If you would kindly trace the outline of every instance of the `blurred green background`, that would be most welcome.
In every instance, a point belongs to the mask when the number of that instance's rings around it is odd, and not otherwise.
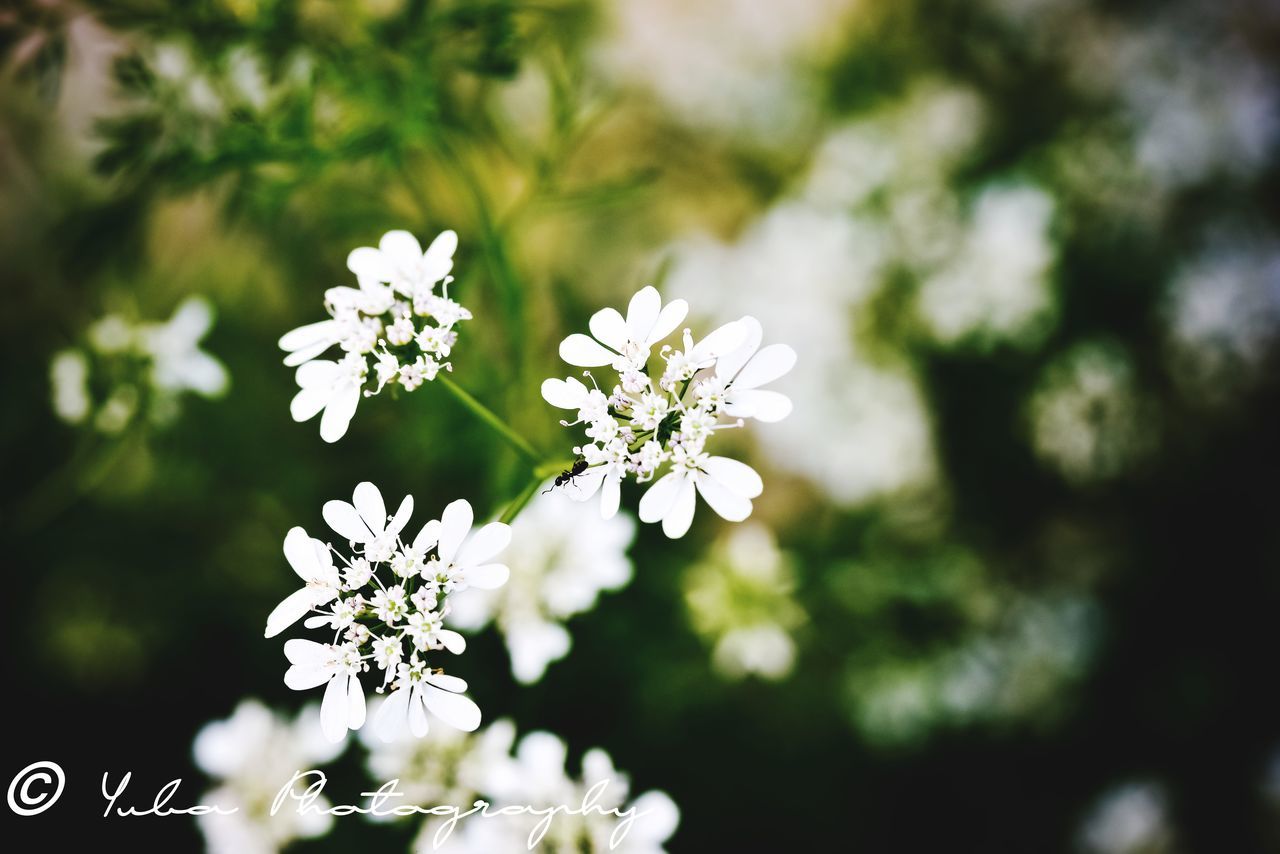
[[[573,444],[537,391],[543,377],[566,375],[557,342],[646,283],[689,301],[700,326],[752,313],[801,360],[779,387],[796,402],[787,422],[755,425],[731,443],[766,479],[751,523],[734,527],[703,508],[681,541],[642,525],[630,550],[635,580],[568,622],[574,649],[532,685],[518,684],[496,629],[473,635],[465,673],[486,716],[560,734],[574,756],[601,745],[640,790],[663,788],[682,810],[670,850],[1280,851],[1280,696],[1275,691],[1280,549],[1275,500],[1280,253],[1276,230],[1280,6],[1244,1],[1090,3],[1086,0],[506,1],[203,0],[188,3],[19,0],[0,7],[0,234],[6,595],[7,769],[48,757],[63,763],[89,820],[74,827],[42,815],[44,831],[199,849],[193,821],[99,821],[98,773],[133,769],[142,792],[182,775],[188,803],[204,783],[190,750],[198,730],[252,695],[291,715],[310,698],[286,690],[278,642],[261,639],[265,615],[295,585],[279,547],[289,526],[320,527],[320,505],[371,479],[389,496],[414,493],[421,522],[457,496],[496,514],[525,482],[519,460],[438,387],[364,401],[346,438],[331,447],[287,413],[295,385],[275,342],[288,329],[320,318],[323,289],[352,282],[345,255],[393,228],[461,236],[451,293],[474,312],[454,350],[454,378],[553,454]],[[100,317],[162,322],[191,294],[207,297],[217,316],[203,344],[231,377],[222,398],[142,399],[121,428],[55,414],[53,355],[86,344]],[[297,850],[408,846],[414,829],[345,821]],[[336,790],[359,792],[359,763],[351,753],[333,769]]]

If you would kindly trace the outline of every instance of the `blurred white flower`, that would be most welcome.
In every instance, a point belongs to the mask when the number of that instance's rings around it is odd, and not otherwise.
[[[211,305],[201,297],[189,297],[179,305],[171,319],[164,323],[144,323],[137,329],[139,347],[151,360],[151,381],[154,388],[173,393],[191,391],[207,397],[216,397],[224,394],[229,383],[226,370],[220,362],[199,348],[199,343],[212,327],[214,317]]]
[[[53,407],[56,415],[66,423],[77,424],[83,421],[89,413],[92,405],[89,389],[89,360],[81,351],[69,349],[55,353],[50,365],[50,380],[53,393]]]
[[[712,663],[717,671],[731,680],[754,674],[770,681],[785,678],[792,671],[797,649],[791,633],[808,619],[794,597],[794,577],[790,558],[779,550],[770,530],[755,523],[735,527],[713,547],[704,561],[690,567],[684,580],[684,595],[693,627],[712,647]]]
[[[459,655],[465,650],[465,638],[442,624],[451,613],[450,596],[471,587],[489,589],[505,584],[510,570],[492,560],[510,542],[510,527],[494,522],[472,532],[472,509],[464,499],[447,505],[441,519],[428,521],[409,543],[400,537],[413,511],[413,497],[408,495],[390,517],[380,491],[367,481],[355,488],[352,502],[330,501],[322,508],[325,521],[346,540],[353,554],[350,558],[296,526],[285,536],[285,556],[306,585],[280,603],[268,618],[265,635],[272,638],[304,616],[306,628],[326,627],[335,633],[331,644],[295,639],[285,642],[285,653],[291,665],[284,678],[287,685],[297,691],[326,685],[320,716],[325,735],[334,741],[364,725],[367,715],[361,675],[375,666],[384,673],[378,692],[391,691],[374,724],[379,735],[391,741],[408,731],[419,737],[428,734],[428,711],[452,726],[469,731],[479,727],[480,709],[464,695],[466,682],[426,663],[440,649]],[[344,566],[335,566],[334,555]]]
[[[799,412],[755,436],[776,466],[807,477],[842,504],[856,504],[885,493],[931,481],[936,470],[927,407],[915,377],[903,366],[881,360],[873,364],[859,351],[856,338],[858,312],[880,288],[886,237],[872,223],[791,201],[771,209],[731,246],[700,239],[687,241],[674,247],[668,288],[687,297],[716,319],[724,320],[743,311],[769,318],[770,326],[792,343],[800,358],[788,378],[789,392],[806,402]],[[732,290],[716,285],[733,281]]]
[[[920,289],[918,308],[927,327],[940,342],[949,344],[971,336],[984,341],[1037,339],[1045,333],[1055,307],[1047,278],[1056,252],[1049,233],[1054,207],[1053,199],[1042,190],[1030,185],[990,187],[979,195],[965,233],[955,254],[925,279]]]
[[[313,768],[336,759],[346,749],[346,741],[331,742],[322,736],[314,704],[303,708],[294,722],[284,719],[253,698],[240,702],[229,719],[208,723],[197,735],[192,748],[197,766],[214,780],[214,787],[199,800],[235,813],[199,816],[196,820],[208,850],[214,854],[274,854],[294,839],[324,836],[332,825],[332,818],[322,812],[330,805],[322,795],[316,802],[317,811],[280,810],[275,816],[269,813],[280,784],[299,770]]]
[[[479,629],[493,620],[504,637],[515,678],[526,685],[541,680],[549,663],[566,656],[572,641],[565,624],[570,617],[594,608],[599,592],[620,589],[632,579],[632,565],[626,553],[634,538],[636,525],[631,517],[622,513],[602,521],[593,507],[549,493],[535,498],[512,523],[511,575],[508,584],[498,590],[469,590],[453,599],[452,623],[463,629]]]
[[[1182,266],[1170,282],[1164,314],[1171,375],[1194,397],[1219,401],[1252,381],[1280,335],[1280,247],[1272,240],[1253,240],[1232,236],[1212,244],[1208,249]]]
[[[581,780],[570,778],[565,769],[567,750],[564,741],[549,732],[530,732],[521,739],[512,757],[487,763],[487,777],[479,791],[495,808],[493,817],[471,817],[458,823],[446,836],[440,818],[427,819],[416,839],[415,850],[436,850],[447,853],[514,851],[562,852],[567,851],[601,852],[616,851],[628,854],[659,854],[679,823],[679,811],[666,793],[651,791],[629,800],[629,779],[616,769],[607,753],[595,747],[583,755]],[[497,814],[503,806],[525,806],[543,810],[558,805],[584,814],[559,813],[552,815]]]
[[[1138,389],[1132,364],[1126,352],[1116,345],[1089,342],[1075,346],[1049,365],[1026,405],[1035,453],[1070,480],[1081,483],[1115,476],[1130,467],[1154,446],[1157,421]]]
[[[1079,831],[1078,845],[1083,854],[1166,854],[1175,850],[1175,835],[1171,826],[1167,798],[1162,787],[1155,783],[1139,782],[1117,786],[1102,795],[1085,820]]]
[[[849,0],[792,0],[783,13],[773,7],[746,0],[707,0],[695,4],[673,0],[627,0],[611,4],[605,9],[605,29],[592,57],[606,78],[625,88],[636,88],[653,95],[676,119],[692,126],[734,135],[736,142],[779,149],[795,143],[816,117],[816,70],[839,43],[840,22],[855,4]]]
[[[336,287],[326,290],[325,306],[331,318],[299,327],[280,337],[279,346],[288,353],[283,363],[299,367],[295,377],[300,387],[289,408],[295,421],[302,422],[323,411],[320,429],[322,439],[334,443],[345,434],[361,398],[378,394],[390,383],[410,392],[435,379],[441,370],[453,370],[447,359],[458,336],[454,325],[473,316],[447,294],[457,237],[453,231],[442,232],[424,252],[415,237],[403,230],[385,233],[378,248],[360,247],[349,253],[348,268],[357,276],[358,288]],[[346,353],[339,361],[316,358],[335,345]]]
[[[940,725],[984,721],[1008,721],[1038,710],[1042,714],[1064,707],[1065,690],[1082,676],[1092,656],[1096,639],[1097,607],[1088,600],[1074,597],[1018,598],[1005,595],[1010,603],[990,616],[982,618],[971,637],[930,656],[897,658],[873,663],[853,661],[846,688],[854,723],[868,738],[892,745],[920,740],[929,730]]]
[[[161,427],[171,422],[180,411],[180,397],[188,391],[210,399],[224,395],[229,385],[229,376],[223,364],[198,346],[213,324],[213,310],[203,297],[188,297],[178,307],[169,321],[134,323],[119,314],[109,314],[93,322],[86,331],[87,347],[69,348],[56,352],[49,367],[54,413],[69,424],[91,423],[100,433],[114,435],[122,432],[140,416]]]

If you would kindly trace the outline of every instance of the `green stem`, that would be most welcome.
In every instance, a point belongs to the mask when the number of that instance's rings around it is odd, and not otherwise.
[[[499,417],[478,400],[447,377],[442,374],[437,377],[437,381],[450,391],[463,406],[487,425],[530,462],[536,465],[542,462],[542,457],[525,438],[514,431]]]
[[[524,488],[504,511],[498,521],[508,524],[512,522],[535,495],[546,478],[534,476]]]

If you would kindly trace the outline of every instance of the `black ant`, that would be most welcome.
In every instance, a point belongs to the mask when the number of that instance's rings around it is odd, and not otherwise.
[[[571,483],[574,479],[585,471],[588,465],[584,457],[578,457],[573,463],[571,467],[560,474],[555,478],[553,486],[543,491],[542,495],[551,491],[555,488]]]

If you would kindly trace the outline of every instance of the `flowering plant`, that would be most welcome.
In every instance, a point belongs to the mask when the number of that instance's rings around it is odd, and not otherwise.
[[[667,537],[681,538],[691,525],[697,493],[724,519],[740,522],[752,513],[752,499],[760,495],[764,486],[758,473],[744,462],[708,453],[707,443],[718,430],[743,426],[746,418],[777,422],[791,412],[791,400],[778,392],[759,388],[788,373],[796,361],[793,349],[778,343],[761,348],[762,328],[750,315],[724,325],[695,342],[690,329],[685,329],[680,348],[664,345],[656,352],[662,363],[659,371],[651,369],[654,348],[677,328],[689,310],[683,299],[663,304],[656,289],[647,286],[632,296],[625,319],[616,309],[604,308],[590,318],[591,337],[577,332],[563,340],[558,351],[566,363],[588,368],[610,367],[618,378],[602,388],[589,370],[583,373],[592,381],[592,388],[573,377],[543,381],[542,397],[554,406],[577,413],[573,421],[561,421],[564,426],[583,425],[588,442],[574,448],[581,461],[565,484],[570,496],[583,501],[601,492],[601,515],[608,519],[618,511],[621,481],[632,475],[639,484],[654,481],[639,503],[639,518],[648,523],[660,522]]]
[[[327,289],[324,304],[331,318],[294,329],[280,338],[279,346],[288,353],[283,363],[298,367],[295,377],[300,389],[290,404],[294,421],[306,421],[323,411],[319,432],[326,442],[335,442],[344,435],[361,398],[377,394],[390,383],[410,392],[435,379],[441,370],[453,370],[447,360],[457,339],[456,323],[473,318],[470,311],[447,296],[458,236],[452,231],[441,232],[424,252],[417,240],[407,231],[390,231],[382,237],[378,248],[360,247],[349,253],[347,266],[357,277],[359,288],[344,286]],[[337,360],[316,358],[336,345],[345,353]],[[377,382],[371,391],[365,387],[370,381]]]
[[[265,636],[274,637],[304,617],[306,628],[327,628],[334,632],[331,643],[292,638],[283,647],[291,665],[284,682],[296,691],[327,685],[320,711],[324,735],[335,742],[365,723],[365,698],[360,676],[374,666],[384,674],[377,692],[391,692],[375,720],[375,731],[384,739],[393,739],[407,730],[420,737],[428,731],[427,711],[461,730],[472,731],[480,724],[480,710],[464,693],[467,682],[428,664],[428,657],[442,650],[461,655],[466,645],[463,636],[443,626],[450,612],[448,596],[469,587],[496,588],[508,581],[508,567],[490,561],[510,543],[510,528],[493,522],[472,533],[473,513],[465,499],[447,505],[441,519],[428,521],[409,543],[400,538],[414,507],[408,495],[390,517],[379,490],[369,481],[357,485],[352,502],[328,501],[322,511],[327,524],[348,541],[351,557],[295,526],[284,540],[284,555],[305,585],[280,603],[268,617]]]

